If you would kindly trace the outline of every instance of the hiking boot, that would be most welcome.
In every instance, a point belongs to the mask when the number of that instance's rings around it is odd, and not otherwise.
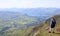
[[[51,32],[54,33],[56,32]]]
[[[51,31],[48,32],[51,33]]]

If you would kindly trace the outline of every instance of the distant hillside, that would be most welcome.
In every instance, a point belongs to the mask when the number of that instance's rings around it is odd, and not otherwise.
[[[60,36],[60,15],[55,15],[55,18],[57,21],[55,33],[49,33],[48,30],[50,23],[50,18],[48,19],[44,22],[32,29],[34,30],[28,35],[31,36]]]
[[[49,16],[53,15],[58,14],[60,13],[60,8],[7,8],[3,9],[0,9],[1,12],[19,12],[23,14],[26,14],[30,16]]]
[[[28,16],[27,14],[23,14],[19,12],[14,12],[4,11],[0,11],[0,36],[22,36],[26,35],[27,36],[27,35],[32,29],[34,27],[46,20],[48,16],[47,17],[45,16],[38,16],[40,17],[36,16]]]
[[[27,16],[22,14],[18,12],[0,12],[0,36],[18,36],[17,34],[19,33],[19,36],[25,36],[24,35],[24,31],[26,34],[29,30],[31,26],[32,29],[32,27],[38,25],[34,23],[38,23],[38,18]],[[40,22],[39,21],[39,23],[40,23]],[[16,34],[17,35],[15,35],[15,34]]]

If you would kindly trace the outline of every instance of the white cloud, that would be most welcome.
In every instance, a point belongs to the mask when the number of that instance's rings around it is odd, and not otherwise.
[[[59,0],[0,0],[0,8],[15,8],[13,7],[20,8],[30,8],[43,7],[55,7],[60,8],[60,4],[59,6],[60,2]]]

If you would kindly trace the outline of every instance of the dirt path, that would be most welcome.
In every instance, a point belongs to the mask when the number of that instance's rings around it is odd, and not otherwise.
[[[38,36],[36,35],[41,32],[38,31],[36,32],[35,32],[33,36]]]

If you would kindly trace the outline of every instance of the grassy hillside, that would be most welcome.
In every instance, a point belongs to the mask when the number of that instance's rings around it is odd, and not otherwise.
[[[50,28],[49,24],[50,26],[50,20],[51,18],[48,19],[44,22],[40,24],[42,25],[39,25],[34,28],[33,29],[33,30],[30,34],[30,36],[60,36],[60,15],[55,15],[57,16],[53,16],[55,17],[57,21],[56,25],[55,29],[56,27],[55,32],[56,33],[50,33],[48,32],[48,28]]]

